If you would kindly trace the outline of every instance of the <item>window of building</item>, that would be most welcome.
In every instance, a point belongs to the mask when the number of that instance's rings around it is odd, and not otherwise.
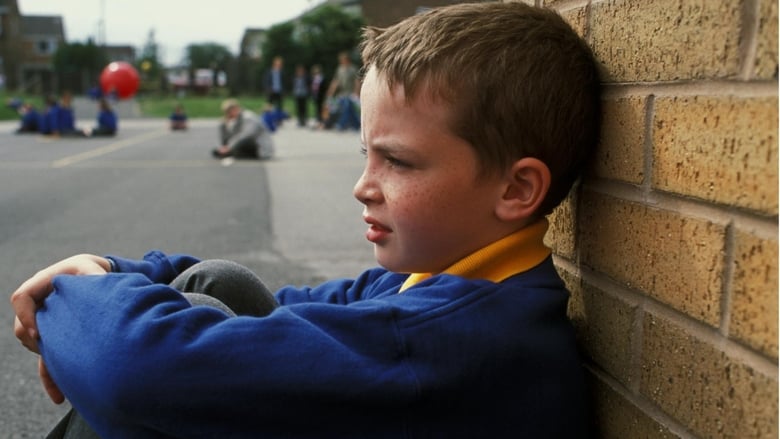
[[[42,39],[37,42],[37,50],[39,54],[48,55],[52,54],[56,51],[57,45],[55,40]]]

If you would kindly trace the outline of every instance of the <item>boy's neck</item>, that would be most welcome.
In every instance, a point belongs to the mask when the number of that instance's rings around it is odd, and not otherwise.
[[[445,269],[442,273],[460,276],[469,279],[483,279],[495,282],[500,282],[512,276],[529,270],[539,264],[551,254],[551,250],[544,244],[543,239],[548,227],[548,221],[543,218],[531,224],[474,252]],[[402,292],[423,280],[440,273],[411,273],[399,290]]]

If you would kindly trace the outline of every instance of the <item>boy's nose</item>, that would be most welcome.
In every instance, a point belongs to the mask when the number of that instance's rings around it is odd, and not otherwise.
[[[378,199],[379,195],[379,190],[373,185],[369,179],[368,171],[364,169],[364,171],[356,183],[353,189],[353,196],[359,201],[364,204],[367,204]]]

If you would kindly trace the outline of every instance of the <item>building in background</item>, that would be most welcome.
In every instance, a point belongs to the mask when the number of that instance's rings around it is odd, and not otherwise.
[[[54,55],[61,46],[68,44],[63,17],[58,15],[23,15],[19,8],[17,0],[0,0],[0,85],[6,89],[29,94],[43,94],[59,92],[60,86],[73,88],[76,92],[83,92],[89,81],[79,81],[77,85],[69,84],[61,84],[62,79],[54,71]],[[132,64],[136,63],[136,48],[128,45],[101,46],[109,61],[124,61]]]
[[[53,72],[52,61],[58,47],[65,43],[65,30],[62,17],[57,15],[45,15],[25,16],[20,13],[16,0],[0,0],[0,73],[3,77],[3,85],[10,89],[34,93],[46,93],[57,89],[56,77]]]
[[[240,42],[239,54],[236,61],[235,72],[236,77],[233,86],[237,90],[245,90],[252,94],[258,93],[262,92],[256,80],[260,73],[262,55],[262,48],[266,38],[266,30],[259,28],[246,28]]]

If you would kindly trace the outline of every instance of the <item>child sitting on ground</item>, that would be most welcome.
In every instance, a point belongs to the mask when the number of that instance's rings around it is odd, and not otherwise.
[[[566,317],[567,292],[542,241],[548,226],[545,217],[565,197],[596,148],[600,123],[600,85],[595,62],[588,47],[556,13],[518,3],[485,2],[444,7],[413,16],[385,30],[367,29],[362,55],[367,68],[361,94],[362,136],[366,165],[353,194],[364,206],[363,215],[379,266],[351,279],[333,280],[313,288],[284,287],[272,296],[248,269],[229,262],[150,252],[140,262],[120,257],[74,256],[43,270],[21,285],[11,297],[17,316],[15,335],[30,349],[41,353],[41,377],[50,396],[60,403],[67,396],[76,411],[61,424],[63,430],[93,429],[104,437],[469,437],[572,438],[588,436],[587,399],[573,331]]]
[[[88,137],[109,137],[117,135],[118,125],[118,119],[116,114],[106,98],[99,98],[98,103],[97,124],[94,128],[83,130],[84,135]]]
[[[40,117],[39,114],[35,108],[31,103],[23,103],[19,109],[20,119],[20,127],[15,131],[17,134],[32,133],[38,133],[38,125]]]
[[[188,126],[188,118],[186,112],[181,104],[177,104],[172,112],[169,116],[170,129],[173,131],[180,131],[187,130]]]

